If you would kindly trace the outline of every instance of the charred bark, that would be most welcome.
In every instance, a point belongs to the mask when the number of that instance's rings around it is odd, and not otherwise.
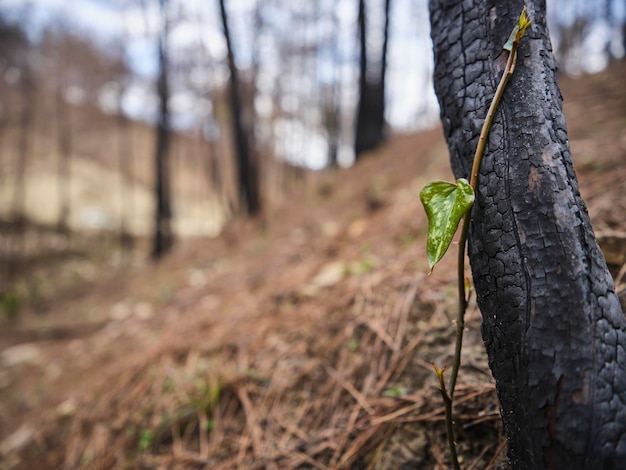
[[[355,145],[355,154],[357,158],[364,152],[378,147],[385,139],[385,83],[389,22],[390,0],[385,0],[385,17],[382,50],[380,59],[375,61],[369,60],[367,50],[367,12],[365,0],[359,0],[358,20],[359,30],[360,57],[359,76],[359,100],[356,120]]]
[[[517,67],[504,94],[491,129],[481,169],[469,237],[469,254],[478,302],[483,318],[482,331],[498,392],[504,426],[508,438],[510,459],[515,469],[622,469],[626,450],[626,324],[609,271],[595,239],[574,172],[554,60],[546,24],[544,0],[526,1],[533,24],[519,47]],[[505,56],[502,48],[523,7],[522,0],[496,1],[430,0],[431,21],[435,58],[435,85],[441,108],[441,117],[455,177],[468,177],[483,120],[503,69]]]
[[[132,140],[132,129],[129,125],[129,120],[123,112],[120,99],[118,107],[117,124],[117,129],[119,176],[120,217],[119,234],[119,238],[120,260],[122,265],[126,265],[131,257],[134,241],[132,233],[132,228],[129,223],[134,217],[134,182]]]
[[[58,192],[59,208],[57,224],[57,229],[59,233],[69,235],[69,223],[71,207],[71,197],[70,193],[71,177],[71,156],[73,149],[73,111],[71,105],[65,103],[64,97],[66,86],[63,76],[62,81],[57,91],[56,102],[56,117],[57,145],[59,157],[58,164]]]
[[[250,149],[249,136],[249,131],[245,128],[243,120],[243,109],[237,68],[235,63],[226,10],[224,0],[220,0],[220,10],[224,36],[227,47],[227,56],[230,75],[230,96],[231,112],[235,143],[240,201],[244,206],[248,215],[253,216],[257,215],[261,209],[258,168],[253,154]]]
[[[339,47],[339,33],[340,25],[338,12],[334,8],[332,11],[332,27],[329,39],[331,45],[332,69],[333,73],[331,84],[325,87],[321,82],[317,86],[324,90],[323,107],[323,124],[326,132],[326,136],[328,143],[327,168],[334,171],[338,166],[338,156],[340,144],[341,128],[341,114],[340,110],[341,90],[341,61]]]
[[[157,260],[169,251],[173,244],[173,235],[171,227],[172,216],[169,177],[169,156],[170,136],[169,123],[170,119],[169,104],[169,93],[167,41],[168,27],[167,0],[160,0],[162,28],[159,35],[158,45],[159,65],[159,75],[157,83],[157,92],[159,99],[159,112],[156,133],[155,166],[155,182],[156,202],[154,235],[152,253],[152,258]]]
[[[385,140],[385,114],[386,102],[385,98],[386,92],[386,84],[387,62],[389,36],[391,0],[385,0],[384,13],[385,20],[384,21],[383,40],[382,53],[380,65],[379,85],[378,102],[376,106],[377,113],[376,118],[376,124],[379,130],[381,142]]]

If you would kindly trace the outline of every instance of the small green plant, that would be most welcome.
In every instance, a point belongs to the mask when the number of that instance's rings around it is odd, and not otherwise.
[[[357,276],[365,274],[373,270],[375,264],[371,258],[365,258],[357,262],[351,263],[349,270],[351,274]]]
[[[10,322],[16,319],[18,314],[21,307],[21,301],[19,295],[14,291],[8,291],[3,294],[0,298],[0,302],[4,311],[5,316]]]
[[[495,112],[500,101],[507,83],[515,68],[518,44],[524,35],[531,22],[524,7],[519,19],[503,49],[509,53],[507,63],[482,127],[471,171],[470,182],[462,178],[455,184],[439,181],[429,183],[421,190],[420,199],[425,208],[429,225],[427,244],[427,251],[430,273],[447,251],[462,218],[463,221],[459,242],[458,267],[458,289],[459,305],[457,317],[455,351],[449,385],[445,386],[444,375],[447,366],[440,368],[433,364],[439,383],[439,387],[445,406],[447,436],[454,469],[460,469],[457,454],[454,432],[454,422],[452,413],[454,392],[461,361],[461,354],[465,315],[471,291],[464,272],[466,245],[470,221],[470,210],[474,202],[480,167],[484,150]]]
[[[396,386],[386,390],[384,394],[386,396],[396,398],[401,396],[406,395],[410,392],[407,388],[400,386]]]
[[[155,437],[155,433],[149,429],[143,429],[140,434],[140,437],[139,441],[138,446],[141,451],[144,451],[150,447]]]
[[[209,376],[198,381],[194,390],[189,392],[188,395],[190,404],[199,411],[210,413],[217,407],[221,396],[223,386],[221,377],[212,375]]]

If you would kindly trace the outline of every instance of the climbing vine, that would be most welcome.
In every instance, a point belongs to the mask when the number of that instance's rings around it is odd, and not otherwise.
[[[445,404],[448,441],[454,468],[460,468],[457,456],[452,410],[455,386],[461,362],[461,354],[464,326],[464,320],[470,293],[464,271],[467,237],[471,218],[470,214],[477,190],[478,176],[485,147],[495,112],[500,102],[507,84],[515,69],[518,45],[531,23],[529,16],[524,8],[503,49],[509,53],[504,71],[489,108],[482,127],[474,158],[469,182],[463,178],[458,179],[456,184],[440,181],[431,182],[422,189],[420,197],[428,218],[427,256],[431,272],[447,251],[458,228],[459,223],[463,220],[459,241],[458,270],[458,291],[459,305],[457,317],[455,351],[449,385],[445,386],[444,373],[446,366],[440,368],[433,363],[439,382],[439,388]]]

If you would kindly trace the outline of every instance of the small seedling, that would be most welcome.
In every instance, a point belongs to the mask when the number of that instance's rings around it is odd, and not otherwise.
[[[155,437],[155,435],[153,431],[149,429],[143,429],[141,432],[139,441],[138,446],[141,451],[144,451],[150,447]]]
[[[459,469],[453,425],[452,409],[455,386],[460,365],[465,313],[471,292],[464,271],[466,246],[470,220],[470,210],[474,202],[481,162],[488,136],[496,109],[503,95],[504,90],[515,68],[518,45],[531,23],[525,7],[503,48],[508,54],[507,63],[482,127],[474,159],[469,183],[464,179],[459,179],[456,184],[438,181],[427,184],[419,195],[428,217],[429,227],[427,243],[427,250],[430,272],[447,251],[462,218],[463,221],[459,243],[458,268],[458,288],[459,306],[457,320],[455,351],[449,385],[445,386],[444,376],[445,366],[441,369],[433,365],[439,381],[439,388],[445,403],[448,440],[454,468]]]

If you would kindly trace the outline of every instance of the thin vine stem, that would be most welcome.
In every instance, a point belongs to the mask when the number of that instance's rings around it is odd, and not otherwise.
[[[433,367],[438,377],[439,383],[439,389],[443,399],[445,407],[446,425],[446,432],[453,466],[454,470],[460,470],[456,446],[454,427],[454,423],[452,417],[452,406],[453,402],[451,397],[446,389],[444,377],[446,366],[440,369],[433,363]]]
[[[458,262],[458,294],[459,298],[456,331],[455,351],[450,380],[448,389],[446,389],[443,374],[446,368],[440,369],[433,364],[439,379],[440,389],[445,405],[445,415],[447,436],[453,465],[455,470],[460,470],[457,453],[454,431],[453,408],[453,399],[459,370],[461,363],[461,355],[466,311],[468,306],[470,294],[466,294],[465,273],[465,258],[469,228],[471,221],[471,206],[464,214],[459,243]],[[518,21],[503,49],[509,52],[507,60],[502,76],[488,110],[480,133],[479,140],[474,156],[469,183],[475,195],[477,192],[478,177],[487,140],[495,114],[497,108],[502,98],[506,86],[513,73],[517,56],[517,46],[531,22],[524,7]]]
[[[452,370],[448,389],[449,397],[453,398],[461,361],[462,344],[465,324],[464,319],[468,304],[465,285],[465,256],[469,227],[471,220],[471,207],[466,213],[463,220],[459,242],[458,263],[458,306],[456,332],[455,350]],[[470,180],[470,184],[475,193],[477,193],[478,176],[488,136],[497,107],[503,95],[506,86],[514,70],[517,54],[516,50],[517,42],[510,53],[501,79],[489,108],[481,130],[479,140],[474,157]]]
[[[450,449],[452,462],[454,470],[460,470],[460,466],[457,453],[455,436],[454,431],[454,423],[452,419],[446,419],[446,427],[449,447]],[[446,416],[452,416],[452,397],[445,390],[442,390],[442,394],[444,401]]]

